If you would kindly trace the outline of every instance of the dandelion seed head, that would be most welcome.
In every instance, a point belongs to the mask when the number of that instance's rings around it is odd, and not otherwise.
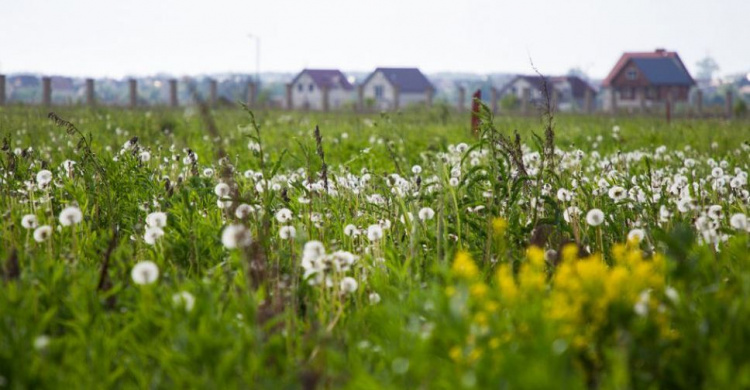
[[[142,285],[154,283],[158,279],[159,275],[159,268],[154,262],[150,261],[140,261],[132,268],[131,273],[131,277],[134,283]]]
[[[601,209],[592,209],[587,213],[586,218],[586,222],[591,226],[595,227],[600,225],[604,222],[605,216]]]
[[[163,212],[153,212],[148,215],[145,220],[147,225],[151,227],[155,227],[162,228],[166,227],[167,223],[167,214]]]
[[[232,224],[225,227],[222,233],[222,244],[228,249],[235,249],[249,246],[252,242],[251,232],[243,225],[237,224]]]
[[[47,225],[43,225],[38,227],[34,230],[33,237],[36,242],[43,242],[50,238],[52,234],[53,230],[51,226]]]
[[[38,220],[36,216],[32,214],[28,214],[23,217],[22,216],[21,225],[26,229],[35,229],[38,225]]]
[[[60,212],[59,218],[59,222],[64,226],[69,226],[80,223],[82,221],[83,217],[81,210],[77,207],[73,206],[69,206],[64,209]]]

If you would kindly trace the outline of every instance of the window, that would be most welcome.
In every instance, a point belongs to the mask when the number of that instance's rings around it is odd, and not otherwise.
[[[314,86],[311,82],[311,84],[309,84],[309,90],[311,93],[314,89]]]
[[[620,88],[620,98],[623,100],[633,100],[635,97],[635,88],[630,87]]]
[[[635,68],[631,68],[627,70],[626,75],[626,79],[632,81],[637,79],[638,78],[638,74],[636,69]]]
[[[297,85],[298,92],[303,92],[304,87],[303,84],[301,84],[301,83]]]
[[[378,85],[374,87],[375,97],[377,100],[381,100],[383,98],[384,94],[384,89],[382,85]]]

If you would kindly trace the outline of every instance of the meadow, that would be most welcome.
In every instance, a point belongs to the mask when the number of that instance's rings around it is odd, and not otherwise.
[[[731,389],[750,388],[750,228],[749,213],[750,123],[746,121],[677,119],[667,125],[662,118],[583,116],[493,117],[485,110],[476,136],[469,128],[469,116],[440,107],[396,113],[330,114],[251,111],[241,107],[220,109],[142,110],[0,107],[0,210],[0,388],[378,388],[625,389]]]

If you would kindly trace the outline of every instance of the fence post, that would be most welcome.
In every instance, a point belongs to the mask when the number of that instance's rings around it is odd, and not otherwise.
[[[434,91],[435,90],[431,87],[429,87],[425,90],[426,100],[426,105],[427,107],[431,107],[433,103]]]
[[[400,89],[398,86],[394,86],[393,92],[394,94],[393,103],[394,101],[393,107],[395,112],[396,111],[399,109],[400,105]]]
[[[252,108],[255,108],[257,88],[257,84],[253,81],[249,81],[247,85],[248,85],[247,105]]]
[[[699,117],[701,117],[703,113],[703,93],[701,89],[697,89],[699,90],[696,90],[695,100],[694,105],[695,103],[696,112]]]
[[[178,107],[177,83],[177,79],[171,79],[168,81],[169,89],[169,103],[170,107],[174,108]]]
[[[51,106],[52,102],[52,98],[51,77],[42,77],[42,104],[45,106]]]
[[[732,91],[727,91],[726,94],[725,103],[726,117],[730,120],[733,116],[733,96]]]
[[[529,113],[531,92],[529,88],[523,88],[522,91],[521,110],[523,115],[528,115]]]
[[[210,104],[213,108],[217,105],[218,93],[218,88],[217,81],[214,79],[209,79],[209,98]]]
[[[135,79],[130,79],[128,80],[129,88],[129,104],[130,108],[136,108],[138,104],[137,89],[137,80]]]
[[[90,78],[86,78],[85,82],[86,104],[91,107],[93,107],[96,105],[95,96],[95,83],[94,79]]]
[[[286,106],[287,110],[293,110],[293,95],[292,97],[293,91],[293,85],[292,83],[288,83],[285,85],[286,89],[285,94],[286,100]]]
[[[465,87],[459,85],[458,90],[458,95],[457,108],[459,112],[462,112],[465,108],[466,91]]]
[[[610,111],[613,115],[617,113],[617,107],[616,94],[617,92],[615,87],[610,87],[609,93],[610,105]]]
[[[587,88],[586,87],[584,94],[584,112],[587,114],[591,114],[593,111],[593,95],[591,89]]]
[[[6,102],[6,76],[4,75],[0,75],[0,106],[4,106]]]
[[[330,87],[324,84],[321,88],[322,96],[322,110],[327,113],[330,109],[330,99],[329,101],[330,93]]]

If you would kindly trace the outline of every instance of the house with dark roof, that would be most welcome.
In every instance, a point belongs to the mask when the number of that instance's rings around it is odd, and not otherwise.
[[[363,82],[360,86],[360,99],[373,104],[377,109],[395,109],[414,104],[431,104],[435,91],[434,86],[418,68],[376,68]]]
[[[498,91],[498,95],[501,99],[508,95],[515,95],[521,101],[525,100],[524,93],[529,94],[526,98],[531,105],[542,105],[546,103],[546,99],[544,90],[546,85],[547,92],[552,103],[556,105],[556,109],[562,111],[579,111],[584,109],[586,105],[587,93],[592,105],[596,94],[596,90],[578,76],[566,76],[544,77],[537,75],[520,75],[515,77],[507,83]]]
[[[621,108],[631,109],[635,108],[644,109],[651,107],[663,105],[666,101],[677,102],[688,102],[690,89],[696,84],[676,52],[670,52],[663,49],[658,49],[653,52],[628,52],[624,53],[606,78],[602,81],[602,86],[605,90],[604,108],[608,111],[612,111]]]
[[[291,109],[327,110],[340,108],[354,99],[354,88],[341,71],[333,69],[303,69],[287,86],[287,104]]]

